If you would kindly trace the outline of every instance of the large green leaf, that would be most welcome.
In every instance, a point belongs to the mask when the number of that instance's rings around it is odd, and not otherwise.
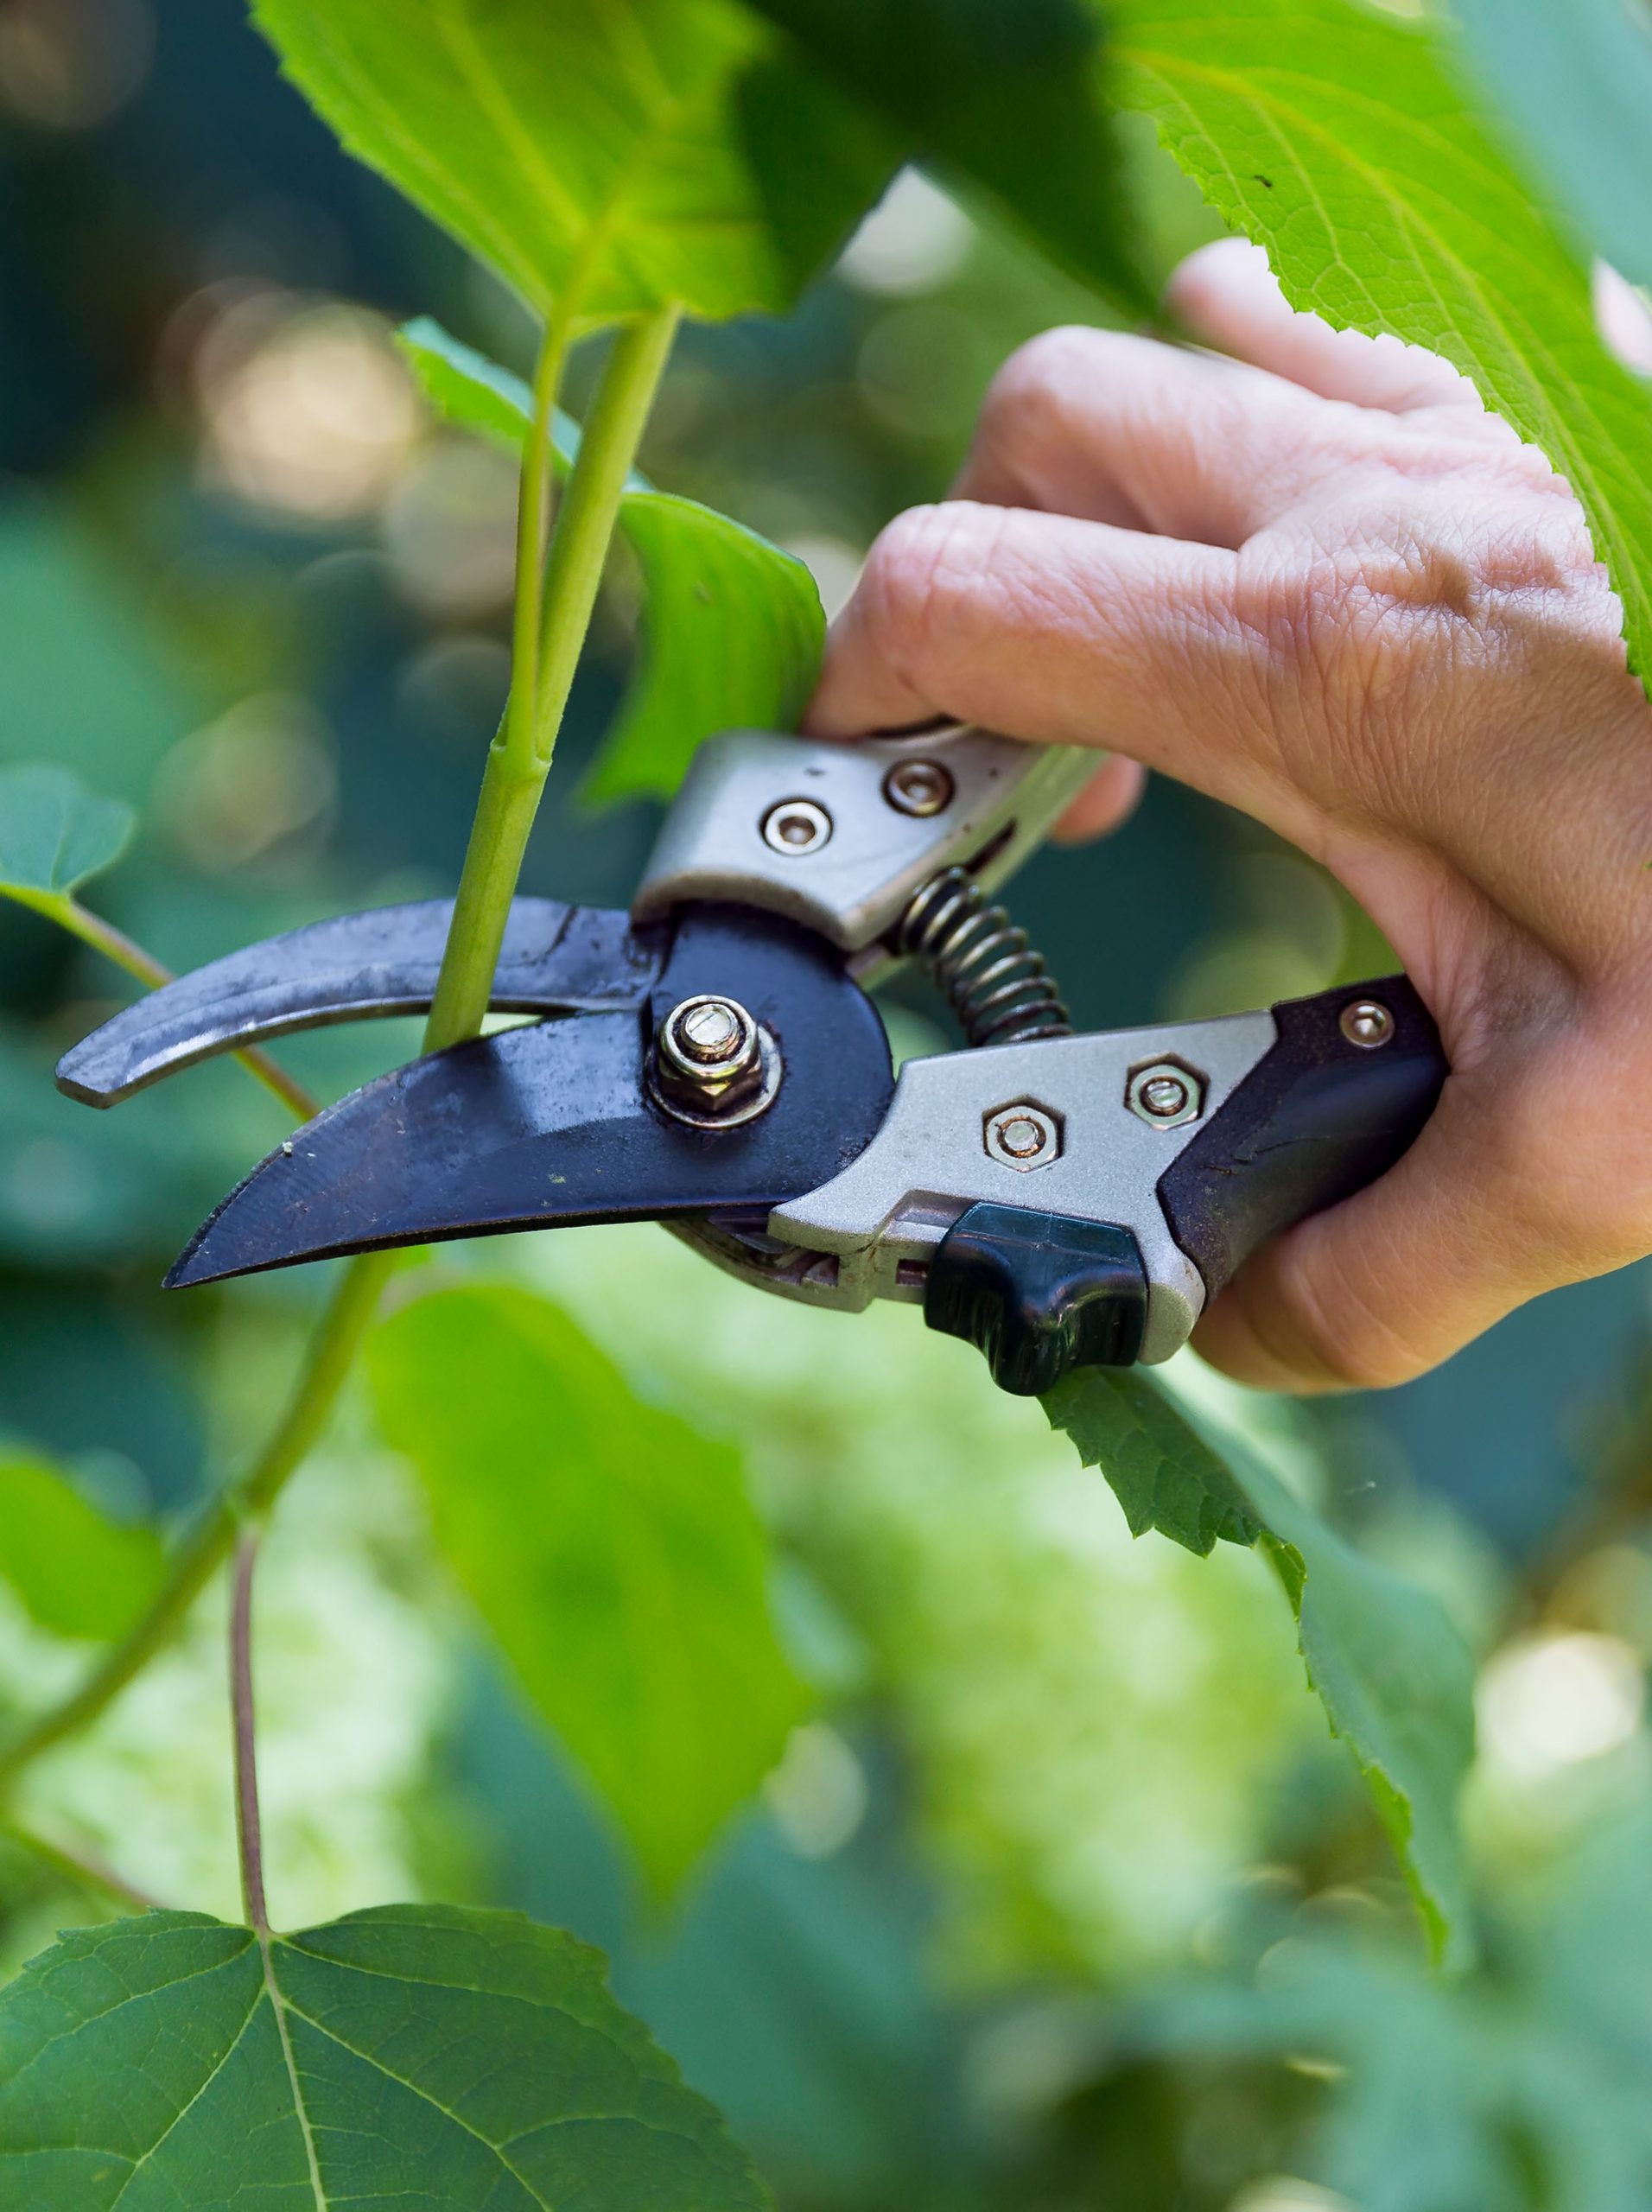
[[[404,1905],[370,1910],[262,1946],[251,1932],[194,1913],[159,1912],[67,1936],[0,1993],[0,2202],[40,2212],[324,2212],[372,2205],[412,2212],[759,2212],[768,2196],[709,2105],[684,2088],[673,2064],[609,1995],[600,1956],[569,1936],[508,1913]]]
[[[581,0],[578,6],[513,0],[253,0],[253,18],[276,47],[289,73],[353,154],[378,169],[543,311],[557,298],[583,327],[678,302],[708,318],[785,307],[883,183],[894,156],[851,104],[797,78],[766,29],[730,0]],[[784,143],[748,128],[753,80],[787,107],[791,128]],[[776,160],[807,171],[813,188],[802,207]]]
[[[0,771],[0,894],[56,917],[64,911],[79,886],[111,864],[126,848],[136,821],[132,810],[121,801],[90,795],[70,772],[48,765],[27,765]]]
[[[1515,125],[1519,140],[1536,156],[1564,203],[1602,254],[1634,281],[1652,283],[1652,15],[1640,0],[1452,0],[1473,72]]]
[[[817,589],[807,567],[743,525],[696,502],[658,491],[633,472],[620,505],[620,527],[639,562],[644,588],[638,661],[620,712],[588,784],[588,794],[598,800],[674,791],[700,740],[721,729],[741,727],[788,728],[800,713],[817,675],[826,626]],[[423,317],[401,333],[402,346],[431,400],[448,417],[518,451],[531,420],[531,396],[522,382]],[[561,416],[556,425],[556,465],[565,472],[577,449],[578,429]]]
[[[1406,1868],[1437,1952],[1458,1964],[1472,1955],[1465,1878],[1457,1822],[1457,1798],[1473,1753],[1472,1658],[1436,1598],[1354,1551],[1289,1492],[1253,1451],[1226,1437],[1222,1452],[1145,1375],[1075,1371],[1043,1401],[1052,1425],[1070,1435],[1085,1465],[1099,1466],[1119,1496],[1134,1534],[1152,1527],[1202,1555],[1219,1539],[1263,1547],[1294,1608],[1308,1681],[1322,1700],[1333,1732],[1349,1744]]]
[[[440,1543],[533,1701],[551,1722],[619,1819],[655,1891],[669,1890],[777,1759],[804,1699],[777,1642],[767,1605],[765,1547],[734,1452],[637,1397],[621,1375],[554,1305],[524,1290],[495,1286],[447,1289],[415,1300],[380,1329],[369,1353],[383,1428],[424,1478]]]
[[[1117,98],[1155,118],[1165,143],[1226,219],[1266,246],[1288,299],[1339,326],[1393,335],[1436,350],[1472,378],[1482,395],[1571,482],[1624,605],[1631,662],[1643,676],[1652,668],[1652,397],[1606,353],[1595,331],[1588,270],[1467,105],[1433,33],[1350,0],[1109,0]]]
[[[118,1636],[141,1610],[159,1578],[162,1559],[161,1539],[149,1527],[123,1525],[109,1519],[49,1465],[32,1456],[0,1458],[0,1580],[10,1586],[32,1617],[46,1628],[66,1637],[98,1638]]]
[[[814,64],[899,131],[911,152],[969,187],[982,188],[1063,264],[1130,309],[1150,312],[1153,302],[1138,254],[1123,162],[1115,139],[1104,75],[1106,54],[1097,18],[1073,0],[749,0],[753,7],[786,31]]]

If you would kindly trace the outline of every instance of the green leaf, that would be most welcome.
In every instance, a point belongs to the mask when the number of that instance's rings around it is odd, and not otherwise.
[[[515,454],[519,453],[532,417],[532,394],[528,383],[454,337],[430,316],[419,316],[401,327],[395,340],[439,415],[485,435]],[[558,410],[553,427],[553,455],[560,474],[565,474],[574,449],[569,438],[577,432],[570,419]]]
[[[519,454],[532,420],[532,394],[527,382],[453,336],[431,316],[419,316],[399,328],[395,341],[439,415]],[[557,408],[552,416],[551,462],[557,480],[566,480],[579,451],[580,428],[572,416]],[[653,488],[647,478],[633,467],[625,479],[627,490],[649,491]]]
[[[52,915],[61,914],[79,886],[113,863],[129,842],[137,817],[122,801],[94,797],[68,771],[46,765],[28,765],[0,771],[0,894]]]
[[[1265,245],[1289,301],[1342,327],[1390,334],[1439,352],[1472,378],[1484,400],[1545,454],[1579,499],[1624,607],[1631,664],[1644,676],[1652,667],[1652,399],[1606,353],[1595,331],[1588,270],[1466,105],[1430,30],[1347,0],[1117,0],[1109,7],[1117,99],[1153,117],[1166,146],[1229,224]]]
[[[1453,14],[1461,26],[1470,62],[1480,82],[1516,127],[1521,143],[1539,158],[1564,204],[1604,257],[1632,281],[1652,283],[1652,16],[1620,0],[1455,0]]]
[[[397,1904],[269,1942],[197,1913],[161,1912],[67,1935],[0,1993],[0,2202],[44,2212],[213,2212],[215,2208],[301,2212],[374,2204],[431,2212],[584,2206],[611,2212],[758,2212],[769,2198],[710,2106],[683,2086],[676,2068],[608,1993],[601,1956],[568,1936],[509,1913]]]
[[[1138,255],[1124,162],[1116,141],[1105,79],[1105,48],[1098,19],[1074,0],[751,0],[751,5],[790,35],[816,67],[899,131],[912,156],[988,194],[1063,265],[1132,310],[1151,312],[1154,302]]]
[[[645,590],[637,664],[616,721],[585,787],[588,797],[601,802],[645,793],[667,797],[676,788],[698,742],[718,730],[742,727],[789,728],[800,714],[818,672],[826,620],[808,567],[740,524],[695,501],[658,491],[633,471],[620,505],[620,527],[640,564]],[[448,418],[519,450],[531,419],[531,394],[519,380],[423,317],[400,334],[402,347],[432,402]],[[577,450],[578,428],[560,416],[555,427],[556,467],[564,474]]]
[[[623,1827],[656,1894],[669,1891],[775,1762],[805,1700],[777,1642],[767,1604],[764,1536],[747,1497],[737,1454],[635,1396],[626,1379],[555,1306],[523,1290],[492,1286],[442,1290],[410,1303],[379,1330],[369,1355],[383,1429],[424,1478],[439,1542],[532,1700],[587,1771]]]
[[[1042,1401],[1052,1425],[1071,1435],[1085,1465],[1101,1465],[1124,1511],[1133,1536],[1155,1529],[1199,1556],[1208,1556],[1219,1539],[1249,1548],[1264,1530],[1236,1478],[1153,1383],[1128,1371],[1095,1370],[1070,1376]]]
[[[782,148],[766,144],[747,130],[747,80],[778,67],[773,35],[730,0],[584,0],[577,7],[518,0],[253,0],[253,18],[279,52],[286,71],[353,154],[379,171],[543,310],[558,300],[579,327],[632,316],[675,302],[714,320],[754,309],[782,310],[882,186],[893,159],[851,105],[812,88],[792,101],[794,133]],[[814,189],[804,230],[782,229],[789,197],[772,169],[777,156],[809,175]]]
[[[1298,1618],[1299,1645],[1310,1683],[1322,1700],[1333,1732],[1348,1742],[1404,1866],[1437,1953],[1455,1966],[1473,1955],[1456,1801],[1473,1753],[1472,1658],[1438,1600],[1382,1566],[1361,1557],[1289,1492],[1250,1448],[1229,1438],[1222,1453],[1147,1376],[1090,1370],[1074,1372],[1043,1400],[1051,1424],[1071,1437],[1084,1465],[1099,1466],[1117,1494],[1134,1535],[1153,1527],[1196,1553],[1207,1554],[1217,1539],[1261,1547],[1275,1567]]]
[[[645,586],[637,664],[617,719],[585,785],[586,795],[599,801],[675,791],[700,741],[719,730],[745,727],[785,731],[794,727],[813,689],[823,650],[826,617],[808,566],[737,522],[694,501],[662,493],[632,492],[621,502],[621,528],[640,562]]]
[[[35,1621],[56,1634],[70,1637],[109,1638],[120,1635],[138,1615],[160,1578],[163,1550],[157,1533],[147,1527],[117,1523],[103,1514],[54,1468],[39,1459],[19,1456],[0,1459],[0,1580],[10,1585]]]

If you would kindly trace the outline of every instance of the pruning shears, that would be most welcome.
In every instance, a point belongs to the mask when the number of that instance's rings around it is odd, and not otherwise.
[[[880,1298],[921,1303],[929,1325],[975,1343],[1006,1390],[1041,1393],[1073,1367],[1163,1361],[1185,1342],[1203,1307],[1264,1239],[1374,1180],[1407,1148],[1431,1113],[1447,1070],[1433,1021],[1399,975],[1239,1015],[1077,1036],[1043,960],[993,897],[1081,788],[1096,755],[958,727],[842,745],[736,731],[702,745],[667,817],[629,912],[518,898],[492,989],[494,1010],[533,1020],[414,1060],[344,1097],[274,1150],[203,1224],[166,1277],[176,1287],[363,1250],[581,1223],[661,1221],[720,1266],[775,1294],[850,1312]],[[204,966],[123,1011],[64,1056],[56,1075],[67,1095],[102,1108],[206,1057],[315,1026],[429,1008],[453,909],[442,899],[388,906],[296,929]],[[871,987],[904,960],[925,969],[956,1013],[968,1047],[906,1062],[897,1078]]]

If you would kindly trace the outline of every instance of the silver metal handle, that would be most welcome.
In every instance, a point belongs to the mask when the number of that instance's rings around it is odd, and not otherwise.
[[[872,1142],[835,1179],[770,1214],[769,1236],[831,1266],[797,1266],[770,1286],[819,1304],[859,1311],[874,1299],[921,1300],[927,1268],[945,1232],[968,1206],[982,1202],[1026,1207],[1129,1230],[1141,1255],[1149,1289],[1141,1361],[1161,1362],[1185,1342],[1205,1300],[1200,1272],[1173,1237],[1159,1192],[1166,1171],[1211,1122],[1278,1039],[1274,1013],[1260,1013],[944,1054],[906,1062],[884,1124]],[[1193,1110],[1164,1115],[1141,1101],[1141,1084],[1159,1072],[1180,1077]],[[1025,1144],[1005,1137],[1006,1124],[1026,1135]]]
[[[970,868],[988,891],[1007,879],[1040,842],[1101,761],[1091,749],[1028,745],[973,728],[954,727],[919,735],[836,744],[756,731],[728,733],[702,744],[663,827],[631,911],[644,920],[689,900],[731,900],[774,912],[804,924],[850,953],[861,953],[889,936],[916,892],[938,871],[953,864]]]

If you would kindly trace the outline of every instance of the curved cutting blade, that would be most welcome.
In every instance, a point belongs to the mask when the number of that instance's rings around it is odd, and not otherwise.
[[[367,1018],[425,1012],[431,1002],[453,911],[451,900],[430,900],[371,910],[311,925],[256,944],[187,974],[122,1011],[66,1054],[56,1070],[59,1089],[82,1103],[106,1108],[162,1077],[212,1055],[274,1039],[295,1030]],[[535,1014],[634,1007],[642,1003],[658,973],[668,936],[658,925],[636,930],[623,912],[519,897],[512,906],[490,1002],[496,1011]]]
[[[860,1154],[880,1126],[893,1087],[886,1040],[876,1010],[842,972],[839,956],[796,925],[732,908],[702,910],[683,920],[649,1005],[630,1012],[569,1016],[459,1045],[387,1074],[321,1115],[264,1160],[203,1226],[167,1278],[175,1287],[358,1250],[580,1222],[665,1217],[733,1208],[756,1217],[825,1181]],[[709,1132],[677,1123],[650,1102],[644,1087],[648,1042],[659,1014],[683,998],[710,991],[739,998],[779,1042],[785,1069],[774,1103],[758,1120]]]

